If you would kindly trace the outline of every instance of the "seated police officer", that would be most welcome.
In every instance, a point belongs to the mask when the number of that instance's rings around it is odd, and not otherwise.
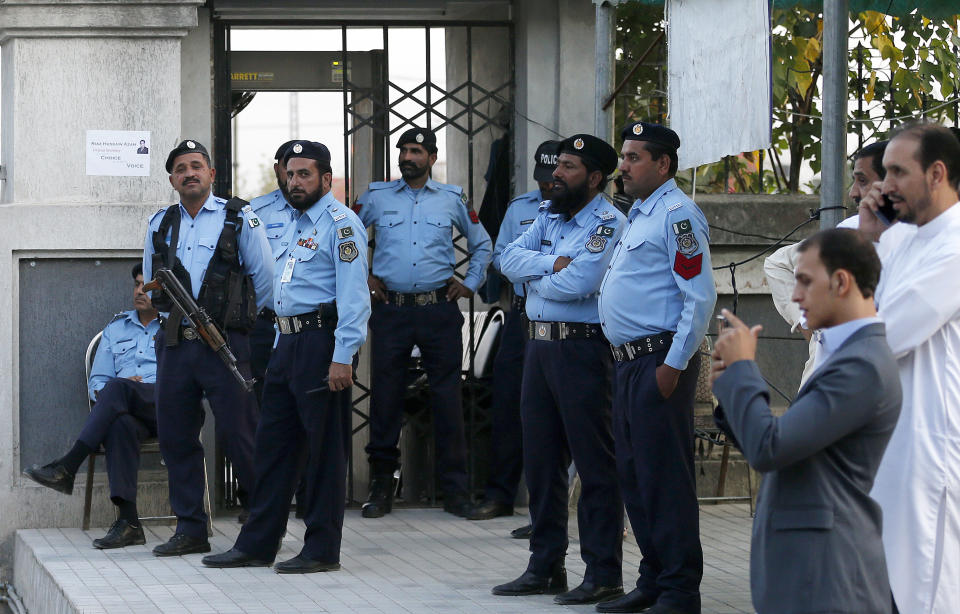
[[[512,284],[511,308],[506,314],[493,367],[492,404],[491,410],[490,465],[484,500],[473,507],[466,517],[472,521],[512,515],[523,467],[520,407],[521,386],[526,332],[523,321],[524,293],[523,283]],[[539,188],[513,198],[509,204],[497,236],[493,254],[493,267],[500,272],[500,257],[504,249],[532,225],[538,215],[540,203],[550,199],[558,153],[559,141],[545,141],[536,149],[533,176]]]
[[[278,573],[311,573],[338,569],[346,493],[346,470],[350,450],[351,426],[350,388],[355,357],[365,338],[371,303],[367,285],[366,232],[356,215],[333,197],[329,149],[321,143],[295,140],[285,155],[291,204],[297,209],[297,219],[285,235],[289,242],[274,280],[274,302],[280,336],[267,371],[260,423],[257,430],[255,456],[257,475],[250,516],[231,550],[202,559],[207,567],[267,566],[273,562],[285,530],[290,502],[300,471],[300,450],[305,445],[309,451],[304,475],[305,497],[297,503],[304,508],[306,529],[303,549],[296,557],[275,565]]]
[[[491,242],[461,187],[434,182],[429,175],[437,155],[436,136],[431,130],[415,127],[403,133],[398,140],[400,180],[372,183],[356,204],[362,224],[376,227],[373,270],[368,282],[374,306],[369,326],[372,330],[370,440],[366,448],[371,466],[370,492],[362,511],[364,518],[380,517],[391,511],[395,485],[393,475],[399,464],[399,443],[407,363],[415,344],[420,350],[430,389],[438,454],[436,462],[446,511],[464,517],[470,504],[467,492],[466,450],[461,399],[462,330],[463,318],[456,299],[470,297],[482,282],[490,258]],[[470,262],[463,284],[454,278],[455,254],[452,233],[454,227],[466,236]]]
[[[243,200],[234,198],[228,202],[212,195],[211,188],[215,173],[206,150],[198,141],[185,140],[170,152],[166,164],[171,183],[180,196],[180,203],[160,210],[149,222],[143,264],[146,279],[157,266],[171,269],[183,285],[224,331],[244,377],[250,377],[248,332],[252,329],[258,311],[270,302],[272,291],[273,259],[261,220]],[[189,327],[184,325],[182,316],[174,306],[157,336],[157,377],[156,398],[159,444],[168,469],[171,507],[178,518],[176,531],[169,541],[153,549],[156,556],[173,556],[210,550],[206,532],[207,517],[203,505],[204,492],[203,449],[198,438],[205,415],[200,401],[206,397],[216,419],[217,441],[221,444],[243,491],[252,491],[254,476],[252,463],[253,441],[257,420],[257,405],[253,393],[245,391],[214,351]],[[157,309],[170,310],[172,305],[157,302],[169,298],[153,296]]]
[[[503,251],[500,262],[502,272],[513,282],[526,285],[526,316],[530,320],[522,381],[521,406],[524,470],[529,491],[532,524],[531,555],[526,572],[514,581],[492,588],[495,595],[524,595],[559,592],[554,601],[563,605],[593,603],[622,594],[622,505],[616,475],[611,418],[612,357],[601,329],[597,303],[600,283],[626,219],[602,195],[609,174],[617,167],[617,154],[609,144],[591,135],[580,134],[561,141],[551,200],[542,204],[535,222]],[[582,556],[587,566],[582,585],[568,592],[564,560],[568,543],[567,472],[572,457],[581,478],[582,492],[577,511]]]
[[[35,465],[24,471],[24,475],[43,485],[66,494],[72,494],[76,473],[83,461],[93,452],[104,446],[112,502],[117,506],[118,518],[105,537],[92,541],[95,548],[105,549],[145,543],[144,531],[140,525],[136,503],[137,479],[140,457],[140,444],[145,438],[157,436],[156,412],[154,406],[154,382],[156,378],[156,356],[154,350],[154,337],[160,325],[149,297],[143,291],[142,267],[138,263],[133,269],[135,309],[117,314],[104,329],[92,366],[88,386],[89,396],[95,403],[75,444],[63,457],[43,466]]]

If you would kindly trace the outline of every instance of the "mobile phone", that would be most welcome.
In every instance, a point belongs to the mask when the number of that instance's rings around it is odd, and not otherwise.
[[[889,227],[897,218],[897,213],[894,208],[893,203],[885,193],[883,196],[882,194],[883,203],[875,212],[879,220]]]

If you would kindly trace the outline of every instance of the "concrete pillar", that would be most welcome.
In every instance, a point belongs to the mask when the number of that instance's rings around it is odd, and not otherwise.
[[[543,141],[579,133],[594,133],[596,88],[595,83],[595,67],[594,4],[577,0],[530,0],[515,4],[516,64],[516,83],[515,192],[521,193],[534,189],[536,184],[532,177],[533,162],[532,158],[537,146]]]
[[[124,294],[90,283],[71,295],[51,293],[28,305],[21,303],[22,271],[43,272],[53,288],[97,277],[108,266],[129,276],[128,264],[141,255],[147,218],[160,206],[171,202],[173,193],[163,166],[166,153],[181,135],[181,40],[197,23],[198,0],[108,0],[38,3],[33,0],[5,0],[0,6],[0,29],[2,157],[6,178],[0,189],[0,350],[0,422],[9,426],[0,430],[0,578],[8,577],[12,556],[12,532],[21,527],[79,526],[82,506],[82,486],[69,498],[20,477],[23,459],[59,455],[75,437],[86,413],[82,364],[85,339],[109,320],[109,313],[94,312],[90,307],[107,297],[123,308],[130,308],[129,277],[117,281]],[[144,177],[86,176],[84,135],[87,129],[151,131],[150,174]],[[38,374],[36,364],[24,364],[22,339],[34,338],[34,322],[42,330],[57,330],[58,342],[45,351],[58,355],[61,368]],[[30,407],[21,406],[24,382],[47,386],[52,400],[66,396],[77,401],[68,407],[39,403]],[[21,424],[40,424],[44,433],[27,433],[42,449],[23,447]],[[101,486],[95,496],[104,513],[110,507]],[[201,78],[195,87],[209,89],[209,82]],[[72,278],[61,278],[67,268],[74,273]],[[99,522],[112,520],[101,513]]]

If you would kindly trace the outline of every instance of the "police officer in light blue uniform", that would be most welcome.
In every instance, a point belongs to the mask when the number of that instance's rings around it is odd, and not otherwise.
[[[561,142],[552,200],[543,204],[535,221],[524,234],[505,248],[500,262],[503,273],[513,282],[526,285],[526,316],[530,320],[523,375],[521,402],[524,464],[532,518],[531,555],[527,571],[514,581],[493,588],[495,595],[523,595],[558,592],[555,602],[565,605],[593,603],[622,594],[622,505],[616,478],[610,411],[612,364],[609,348],[600,328],[596,293],[626,219],[602,195],[609,174],[616,168],[617,154],[609,144],[591,135],[578,134]],[[582,493],[577,509],[582,556],[587,566],[582,585],[568,592],[564,562],[567,546],[567,470],[572,456],[581,477]]]
[[[463,318],[456,300],[471,297],[482,282],[491,256],[491,242],[461,187],[436,182],[428,176],[437,156],[436,137],[432,130],[414,127],[403,133],[398,140],[400,180],[372,183],[357,202],[358,214],[365,226],[375,226],[375,248],[369,286],[374,305],[370,323],[372,385],[370,419],[370,441],[366,448],[371,466],[370,494],[363,508],[363,517],[376,518],[390,512],[395,488],[393,473],[399,466],[399,442],[407,365],[414,344],[420,350],[429,385],[433,412],[439,476],[445,511],[465,517],[470,505],[467,489],[466,448],[461,400],[462,334]],[[465,236],[470,260],[467,274],[462,284],[453,276],[457,257],[453,242],[454,228]]]
[[[150,219],[144,253],[144,277],[151,277],[155,248],[159,245],[158,260],[177,274],[181,282],[224,328],[242,375],[250,377],[248,336],[258,310],[271,302],[274,260],[260,218],[238,198],[230,204],[210,193],[215,173],[206,150],[198,141],[185,140],[170,152],[166,165],[171,183],[182,199],[178,204],[162,209]],[[156,556],[170,556],[209,551],[203,502],[204,488],[203,449],[198,439],[203,420],[202,397],[207,399],[216,418],[217,439],[222,445],[242,489],[249,493],[253,486],[252,454],[258,407],[252,392],[246,393],[212,349],[178,318],[168,318],[157,336],[157,375],[156,398],[159,444],[168,469],[171,507],[178,518],[176,531],[169,541],[153,549]],[[226,272],[243,279],[234,303],[215,298],[235,294],[224,287]],[[219,238],[229,236],[229,251]]]
[[[251,209],[261,220],[275,260],[279,258],[288,246],[288,242],[284,238],[288,228],[294,220],[296,211],[290,204],[286,188],[287,180],[283,157],[287,150],[296,141],[292,140],[281,144],[275,154],[274,168],[278,189],[250,200]],[[276,315],[269,304],[259,311],[254,329],[250,335],[251,357],[251,366],[253,377],[257,380],[255,384],[255,394],[258,401],[262,399],[263,379],[275,339],[274,321]]]
[[[88,385],[89,396],[94,402],[81,433],[72,448],[61,458],[42,466],[34,465],[24,471],[24,475],[43,485],[68,494],[72,494],[76,472],[87,457],[104,445],[111,501],[117,506],[117,519],[104,537],[92,541],[95,548],[108,549],[146,543],[136,505],[137,477],[140,461],[140,445],[143,440],[158,435],[154,402],[154,384],[156,377],[156,357],[154,349],[154,337],[160,326],[156,312],[143,290],[142,266],[137,263],[132,272],[134,283],[134,310],[118,313],[103,330],[92,365]]]
[[[698,349],[704,337],[716,299],[709,249],[708,224],[701,210],[676,186],[678,135],[666,127],[637,121],[623,128],[621,175],[626,193],[637,199],[628,213],[629,224],[616,248],[601,287],[599,304],[602,326],[615,355],[614,429],[619,476],[626,506],[643,557],[635,590],[620,599],[597,606],[601,612],[653,612],[659,614],[698,614],[701,608],[699,589],[703,564],[699,533],[694,464],[693,410],[700,360]]]
[[[523,466],[521,425],[519,404],[523,366],[523,354],[526,332],[523,321],[524,291],[522,282],[512,285],[511,309],[506,314],[493,367],[490,465],[484,499],[472,508],[466,517],[472,521],[512,515]],[[493,266],[497,271],[501,271],[500,258],[503,250],[533,224],[539,213],[539,205],[550,198],[558,153],[559,141],[545,141],[535,151],[533,176],[539,187],[515,198],[510,202],[499,230],[493,252]]]
[[[285,236],[290,245],[283,252],[274,282],[273,303],[280,335],[267,372],[260,423],[257,431],[255,461],[257,476],[250,515],[232,549],[223,554],[205,557],[203,563],[210,567],[268,566],[274,559],[286,527],[289,503],[300,471],[299,451],[305,444],[310,453],[305,469],[305,496],[304,500],[306,529],[303,549],[295,558],[276,564],[278,573],[311,573],[338,569],[346,489],[346,474],[351,435],[350,387],[357,352],[364,341],[370,310],[370,297],[367,283],[366,232],[356,215],[333,197],[329,149],[321,143],[295,140],[285,155],[291,204],[298,210],[297,217]]]

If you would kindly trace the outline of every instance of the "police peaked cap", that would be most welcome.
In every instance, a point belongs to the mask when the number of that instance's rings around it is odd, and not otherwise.
[[[646,141],[654,143],[676,150],[680,148],[680,139],[676,132],[664,126],[638,121],[626,125],[621,132],[621,138],[625,140]]]
[[[430,153],[434,153],[437,151],[436,142],[436,135],[432,130],[425,128],[414,127],[403,132],[400,136],[396,146],[400,149],[403,145],[410,144],[417,144],[421,145]]]
[[[605,141],[590,134],[576,134],[560,142],[560,149],[559,153],[576,155],[582,158],[585,162],[589,162],[596,167],[606,176],[614,172],[618,165],[618,153]]]
[[[297,140],[290,140],[280,145],[275,154],[274,159],[277,161],[282,161],[287,151],[290,146],[297,142]]]
[[[537,149],[534,157],[535,165],[533,173],[534,179],[539,182],[552,182],[553,178],[552,174],[557,165],[557,160],[559,152],[560,141],[549,140],[540,144]]]
[[[329,165],[331,160],[331,156],[327,147],[323,143],[301,140],[294,140],[286,150],[283,156],[283,162],[285,166],[291,158],[303,158],[312,159]]]
[[[165,168],[168,173],[172,173],[173,164],[176,158],[182,155],[193,153],[199,153],[203,155],[209,164],[210,158],[209,154],[206,148],[198,141],[188,139],[181,142],[169,153],[165,164]]]

